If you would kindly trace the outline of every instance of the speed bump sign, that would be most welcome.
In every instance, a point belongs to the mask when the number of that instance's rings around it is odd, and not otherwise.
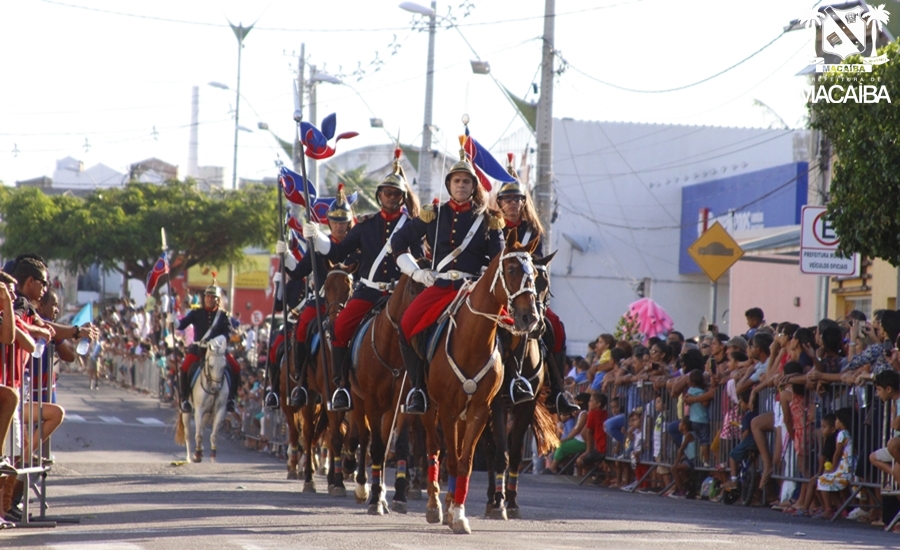
[[[712,282],[716,281],[736,262],[745,254],[738,244],[718,222],[717,222],[700,236],[688,249],[690,255],[701,269],[705,272]]]

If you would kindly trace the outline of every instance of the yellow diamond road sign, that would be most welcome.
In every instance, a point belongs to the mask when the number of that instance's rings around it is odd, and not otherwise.
[[[718,222],[717,222],[705,232],[689,247],[688,252],[698,265],[708,276],[715,283],[730,267],[742,257],[744,253],[738,244]]]

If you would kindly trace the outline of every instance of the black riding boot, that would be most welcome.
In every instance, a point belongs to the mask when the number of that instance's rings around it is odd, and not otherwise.
[[[332,411],[344,411],[352,409],[352,404],[349,385],[349,364],[347,360],[347,354],[350,348],[333,346],[332,349],[332,357],[334,373],[334,381],[337,387],[332,397]]]
[[[240,373],[235,374],[232,371],[229,382],[229,391],[226,409],[229,412],[235,412],[235,402],[239,385],[240,387],[241,377]]]
[[[180,377],[179,384],[181,403],[180,407],[183,413],[193,413],[193,408],[190,399],[191,391],[189,377],[189,372],[180,371],[179,373]]]
[[[412,347],[400,342],[400,349],[406,369],[413,387],[408,394],[406,400],[406,414],[424,414],[427,409],[427,399],[424,387],[424,377],[422,360]]]
[[[280,405],[280,365],[277,360],[268,365],[268,376],[265,400],[265,407],[272,409],[278,409]]]
[[[551,363],[555,362],[556,356],[553,356],[554,360],[545,364],[545,373],[550,389],[547,402],[551,407],[555,406],[555,409],[558,414],[573,413],[581,409],[574,402],[569,393],[564,391],[560,372],[556,365]]]
[[[306,343],[296,342],[293,343],[293,362],[295,371],[299,373],[298,378],[298,385],[292,389],[289,403],[291,407],[299,408],[305,406],[308,400],[308,392],[306,388],[306,377],[307,369],[305,364],[307,356],[307,352]]]

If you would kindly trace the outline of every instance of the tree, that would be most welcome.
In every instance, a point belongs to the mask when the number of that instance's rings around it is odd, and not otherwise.
[[[900,266],[900,108],[882,99],[879,103],[831,103],[823,101],[811,104],[813,127],[822,130],[833,144],[836,157],[828,207],[828,215],[841,239],[840,250],[842,254],[860,253],[869,257],[881,258],[896,266]],[[818,84],[827,88],[842,86],[845,93],[849,86],[872,85],[880,90],[882,86],[895,98],[900,97],[900,48],[895,41],[880,52],[887,56],[890,62],[873,66],[871,73],[849,73],[835,72],[823,73]],[[861,64],[863,59],[858,56],[847,58],[846,63]]]
[[[239,263],[244,259],[243,248],[249,246],[269,247],[275,240],[278,220],[276,188],[259,185],[246,186],[238,191],[207,195],[200,193],[193,182],[170,181],[162,185],[132,182],[124,187],[98,190],[84,198],[64,195],[49,197],[34,188],[20,188],[0,194],[0,205],[5,241],[0,249],[5,256],[14,256],[26,252],[37,252],[49,259],[63,260],[69,270],[78,271],[97,263],[104,269],[144,280],[161,254],[160,228],[165,228],[170,249],[169,257],[172,277],[194,265]]]
[[[356,214],[374,211],[381,209],[376,200],[376,191],[380,181],[366,175],[366,166],[362,166],[354,169],[340,172],[329,171],[326,177],[326,183],[330,189],[336,189],[338,183],[344,183],[346,193],[351,195],[354,191],[359,193],[359,201],[354,206],[354,211]]]

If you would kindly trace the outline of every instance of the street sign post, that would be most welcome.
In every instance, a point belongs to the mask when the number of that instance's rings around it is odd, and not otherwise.
[[[840,240],[826,215],[826,206],[803,206],[801,214],[800,265],[801,272],[805,274],[836,276],[853,276],[858,274],[859,264],[859,253],[846,258],[838,257],[836,253]]]
[[[729,268],[743,256],[744,252],[738,244],[717,221],[713,226],[706,231],[688,248],[688,252],[698,265],[707,275],[712,282],[716,282]]]
[[[262,323],[263,319],[263,313],[258,310],[254,310],[251,314],[251,321],[253,325],[258,326]]]

